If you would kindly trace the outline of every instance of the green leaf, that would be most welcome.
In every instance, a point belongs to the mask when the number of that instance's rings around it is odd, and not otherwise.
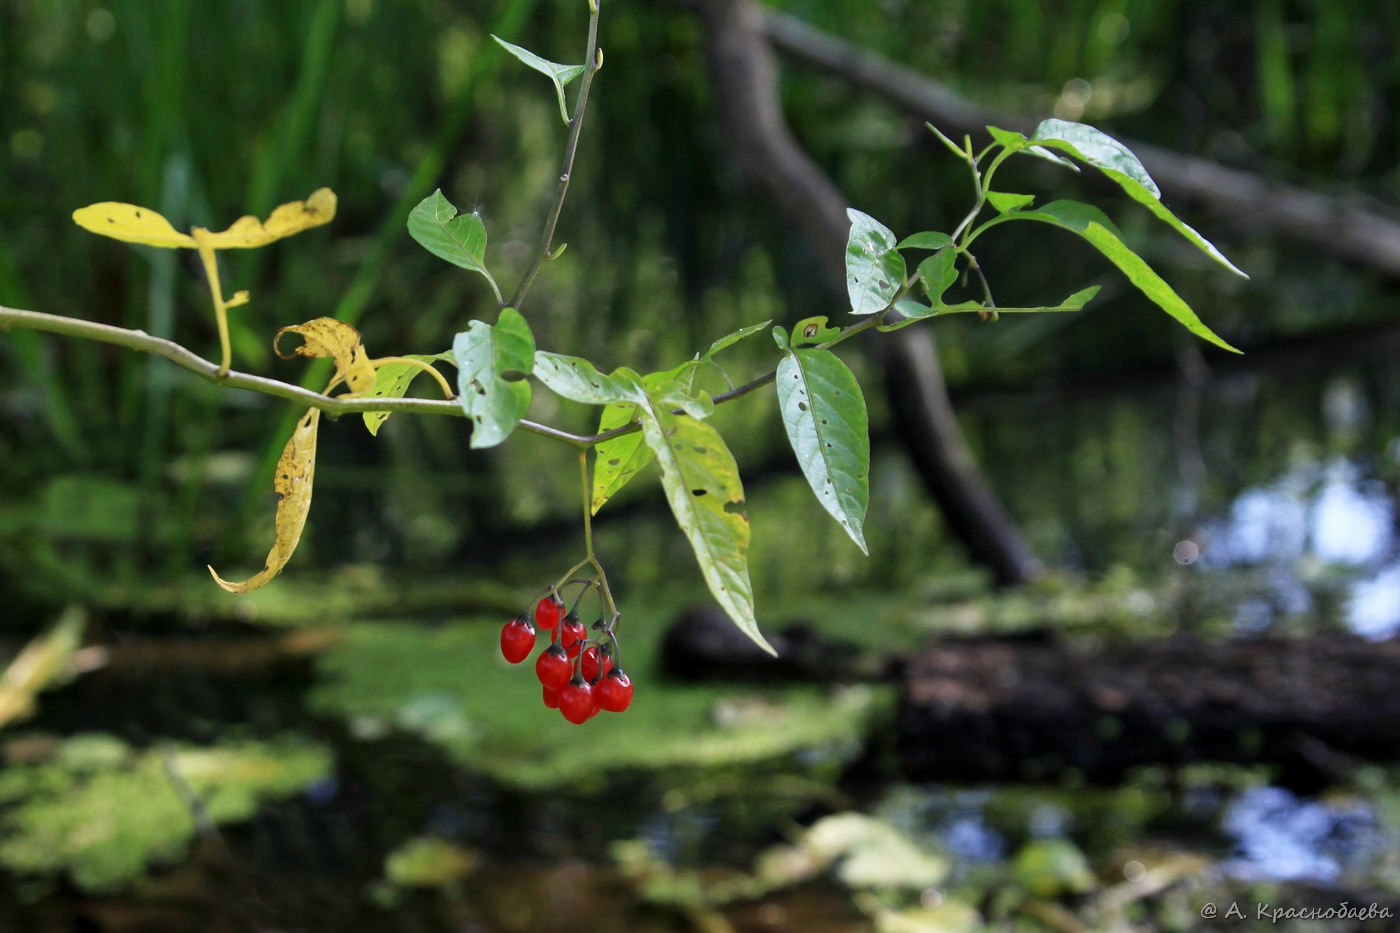
[[[434,255],[462,268],[479,273],[487,279],[498,301],[502,300],[499,287],[485,265],[487,234],[483,223],[476,213],[462,214],[448,201],[439,189],[419,203],[409,215],[407,227],[412,238]]]
[[[531,386],[523,377],[531,373],[534,361],[534,339],[525,319],[516,309],[508,307],[503,309],[495,327],[474,320],[469,323],[469,330],[456,334],[453,345],[453,355],[458,367],[459,401],[473,425],[470,441],[472,449],[498,445],[507,437],[527,411],[531,398]]]
[[[940,249],[953,243],[952,238],[946,233],[934,231],[926,231],[911,235],[898,243],[896,248],[901,250],[906,249]]]
[[[690,542],[704,578],[713,596],[742,632],[770,654],[777,654],[758,629],[747,562],[750,531],[742,486],[734,459],[717,430],[707,422],[672,414],[637,386],[637,410],[642,422],[644,443],[652,450],[662,470],[662,484],[676,521]]]
[[[586,404],[603,405],[624,401],[629,395],[629,388],[624,384],[620,384],[610,376],[601,374],[590,362],[582,358],[537,350],[534,355],[534,365],[533,374],[552,391],[565,398]]]
[[[1023,149],[1027,144],[1027,138],[1020,132],[1006,130],[988,125],[986,129],[996,143],[1000,144],[1006,149],[1013,152]]]
[[[965,162],[970,160],[968,153],[954,142],[931,123],[926,123],[926,127],[955,155],[960,159]]]
[[[760,332],[771,324],[771,319],[760,323],[747,326],[734,331],[720,338],[713,343],[701,359],[708,360],[721,351],[756,333]]]
[[[863,523],[868,504],[869,446],[867,410],[859,384],[844,363],[828,349],[792,349],[778,364],[775,383],[784,427],[793,450],[809,484],[822,506],[837,520],[863,552],[869,554],[863,535]]]
[[[1021,208],[1030,204],[1036,199],[1033,195],[1009,193],[992,191],[986,191],[986,198],[998,212],[1004,212]]]
[[[934,307],[943,307],[942,296],[957,278],[957,271],[955,267],[956,254],[954,250],[945,248],[938,251],[921,262],[916,271],[918,277],[926,295]]]
[[[366,397],[383,398],[402,398],[413,380],[424,373],[421,368],[404,363],[389,363],[375,369],[375,385]],[[370,433],[377,436],[377,432],[389,416],[390,412],[365,412],[362,416],[365,424]],[[419,360],[429,364],[442,361],[453,362],[453,355],[450,350],[434,355],[424,355],[410,354],[407,358]]]
[[[1135,200],[1147,207],[1151,212],[1212,258],[1231,271],[1243,277],[1249,277],[1195,229],[1184,223],[1162,204],[1160,190],[1136,156],[1122,143],[1089,125],[1049,118],[1039,125],[1031,141],[1046,147],[1059,149],[1097,168],[1116,183]]]
[[[799,321],[793,326],[791,343],[797,346],[821,344],[836,338],[841,334],[841,329],[828,326],[828,319],[825,315],[806,318]],[[783,350],[787,347],[779,345]]]
[[[645,442],[641,432],[634,432],[602,442],[596,446],[591,509],[594,514],[654,459],[654,455]],[[603,410],[598,427],[599,434],[625,425],[636,417],[636,404],[610,404]]]
[[[879,326],[877,329],[886,332],[896,330],[925,318],[949,314],[985,311],[993,311],[997,313],[1038,313],[1079,311],[1100,291],[1100,286],[1092,286],[1068,296],[1059,306],[1017,307],[1002,307],[990,308],[978,302],[969,301],[950,306],[944,305],[932,307],[908,300],[897,302],[894,309],[906,319]]]
[[[1198,337],[1232,352],[1241,352],[1218,336],[1205,325],[1186,302],[1140,257],[1124,244],[1117,232],[1097,208],[1082,203],[1071,201],[1054,201],[1033,211],[1015,211],[1002,214],[986,222],[974,235],[997,224],[1013,220],[1031,220],[1051,224],[1073,232],[1087,240],[1116,265],[1146,296]]]
[[[885,309],[903,284],[905,265],[903,258],[897,251],[894,233],[870,216],[854,209],[847,209],[852,226],[849,234],[845,264],[848,292],[853,313],[860,315],[876,313]]]
[[[1079,167],[1073,162],[1057,155],[1041,146],[1029,145],[1027,138],[1022,133],[1004,130],[990,125],[986,128],[995,141],[1011,152],[1023,151],[1079,173]]]
[[[524,48],[508,42],[493,34],[491,38],[524,64],[549,78],[556,89],[561,116],[565,124],[569,124],[570,120],[563,88],[574,79],[584,72],[586,65],[564,65],[547,60]]]

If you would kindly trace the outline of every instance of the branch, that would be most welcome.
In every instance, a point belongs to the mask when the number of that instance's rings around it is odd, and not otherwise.
[[[600,0],[590,0],[591,11],[585,65],[574,113],[570,121],[570,129],[557,188],[542,234],[537,254],[524,275],[508,306],[518,309],[543,263],[559,254],[552,251],[552,240],[568,189],[592,81],[601,63],[597,47],[597,40]]]
[[[1365,203],[1360,196],[1336,197],[1275,181],[1202,158],[1182,154],[1130,140],[1124,140],[1163,188],[1246,229],[1262,230],[1293,238],[1340,259],[1365,264],[1393,276],[1400,276],[1400,221],[1384,205]],[[768,12],[763,18],[763,30],[773,46],[790,57],[868,91],[921,120],[932,122],[953,136],[983,133],[987,124],[1029,133],[1034,129],[1034,119],[977,105],[928,77],[780,13]]]

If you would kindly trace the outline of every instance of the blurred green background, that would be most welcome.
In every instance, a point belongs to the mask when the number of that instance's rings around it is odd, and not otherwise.
[[[460,419],[395,416],[374,439],[355,416],[322,424],[314,501],[302,543],[283,577],[250,598],[221,593],[203,568],[256,568],[271,539],[271,470],[297,411],[270,397],[215,387],[157,358],[15,329],[0,336],[0,632],[8,657],[45,631],[65,682],[0,734],[1,919],[19,929],[581,929],[580,911],[615,929],[926,929],[1051,923],[1025,904],[1121,884],[1123,859],[1182,874],[1247,858],[1230,821],[1271,793],[1290,795],[1274,812],[1363,827],[1342,856],[1313,839],[1305,869],[1226,872],[1229,885],[1341,883],[1394,896],[1396,781],[1375,767],[1342,776],[1332,797],[1294,797],[1265,769],[1146,774],[1091,793],[1073,782],[967,789],[880,785],[859,795],[840,777],[891,729],[892,688],[673,683],[660,677],[654,654],[665,625],[707,596],[650,471],[599,516],[597,538],[626,618],[638,707],[579,732],[540,708],[529,672],[504,669],[495,652],[498,624],[581,552],[574,453],[533,435],[472,452]],[[1352,631],[1383,639],[1400,628],[1400,406],[1394,279],[1242,223],[1181,211],[1253,277],[1234,281],[1194,257],[1126,200],[1047,166],[1009,164],[1004,185],[1098,202],[1244,361],[1222,359],[1154,309],[1086,250],[1039,231],[991,239],[980,257],[1002,304],[1031,304],[1099,283],[1104,293],[1082,314],[936,324],[942,364],[973,451],[1051,574],[1030,590],[997,594],[946,531],[897,444],[869,341],[842,353],[868,389],[874,450],[868,560],[811,501],[766,392],[715,414],[744,472],[754,533],[751,567],[765,629],[799,618],[870,651],[913,648],[934,635],[1048,628],[1106,638]],[[490,31],[563,63],[580,59],[588,12],[583,2],[10,0],[0,7],[0,304],[140,328],[217,356],[207,293],[193,255],[98,240],[70,223],[71,210],[102,199],[135,202],[213,229],[329,185],[340,197],[335,223],[261,250],[224,255],[224,289],[253,292],[232,315],[235,367],[298,382],[305,366],[269,353],[276,328],[325,314],[356,323],[373,355],[441,352],[472,317],[494,319],[489,289],[420,249],[403,231],[408,209],[435,188],[486,219],[491,270],[509,288],[530,261],[566,134],[548,83],[495,49]],[[1400,7],[1267,0],[1235,5],[1128,0],[924,4],[794,0],[778,8],[926,74],[978,102],[1036,117],[1053,114],[1388,211],[1399,201]],[[606,49],[558,236],[570,249],[541,273],[525,308],[541,348],[584,355],[600,366],[669,367],[742,324],[842,313],[824,293],[810,251],[725,156],[696,18],[664,2],[607,10],[599,43]],[[788,64],[780,72],[784,107],[799,139],[857,205],[900,232],[953,227],[968,203],[966,175],[919,124],[840,81]],[[887,848],[891,831],[936,863],[903,894],[844,876],[764,873],[753,859],[781,837],[799,854],[817,814],[859,809]],[[594,414],[539,392],[530,417],[585,432]],[[744,379],[773,365],[765,338],[734,349],[728,371]],[[1144,923],[1190,926],[1185,893],[1150,901]],[[1187,806],[1196,786],[1219,793],[1208,818]]]

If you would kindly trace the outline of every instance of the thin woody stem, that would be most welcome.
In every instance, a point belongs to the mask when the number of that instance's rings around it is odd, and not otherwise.
[[[590,16],[585,66],[573,115],[570,121],[570,129],[557,188],[544,227],[537,252],[510,301],[509,306],[519,309],[530,287],[544,262],[558,256],[552,246],[553,237],[568,190],[593,78],[602,63],[597,44],[599,13],[599,0],[590,0]]]

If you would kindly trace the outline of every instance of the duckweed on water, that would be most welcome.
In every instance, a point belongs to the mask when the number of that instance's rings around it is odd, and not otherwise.
[[[141,877],[152,865],[179,861],[196,832],[195,817],[177,782],[198,798],[209,819],[218,824],[247,820],[265,803],[295,794],[330,771],[330,751],[292,736],[272,742],[227,742],[211,747],[174,746],[141,751],[105,734],[84,734],[64,740],[38,762],[7,764],[0,776],[0,804],[14,804],[0,813],[0,865],[17,873],[51,875],[66,871],[78,887],[89,892],[112,891]]]

